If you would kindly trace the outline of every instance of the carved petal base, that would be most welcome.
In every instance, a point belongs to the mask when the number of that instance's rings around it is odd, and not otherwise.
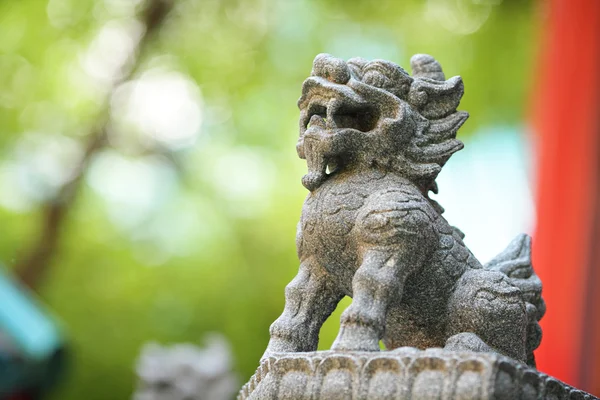
[[[325,351],[306,353],[293,353],[277,354],[263,361],[255,374],[243,388],[238,396],[238,400],[309,400],[325,399],[329,400],[354,399],[381,400],[420,399],[459,399],[464,400],[483,399],[593,399],[597,398],[509,358],[490,353],[459,352],[436,349],[420,350],[412,348],[401,348],[393,351],[375,352],[345,352]]]

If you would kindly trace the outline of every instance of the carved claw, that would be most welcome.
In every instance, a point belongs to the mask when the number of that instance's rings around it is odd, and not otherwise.
[[[450,337],[446,342],[444,349],[451,351],[463,351],[486,352],[495,352],[492,348],[483,341],[479,336],[474,333],[470,332],[465,332],[457,334]]]
[[[342,325],[339,333],[331,348],[332,350],[343,351],[380,351],[378,331],[374,328],[366,325],[354,324],[349,324],[347,325]]]

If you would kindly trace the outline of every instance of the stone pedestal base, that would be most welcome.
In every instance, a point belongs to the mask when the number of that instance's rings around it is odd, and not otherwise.
[[[375,352],[339,352],[327,351],[307,353],[293,353],[277,354],[263,361],[255,374],[239,393],[238,400],[267,400],[366,399],[370,400],[389,399],[459,399],[464,400],[483,399],[598,399],[592,396],[509,358],[489,353],[457,352],[438,349],[421,350],[410,348],[401,348],[393,351]]]

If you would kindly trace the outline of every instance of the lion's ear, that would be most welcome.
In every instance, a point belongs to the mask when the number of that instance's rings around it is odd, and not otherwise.
[[[425,117],[429,119],[437,119],[445,117],[456,111],[464,92],[464,86],[461,78],[457,76],[446,80],[440,63],[431,56],[426,54],[416,54],[411,58],[410,62],[414,80],[409,91],[408,100],[410,104],[414,107]]]
[[[408,101],[420,114],[429,119],[439,119],[447,116],[456,111],[464,92],[464,86],[461,77],[456,76],[444,81],[437,81],[426,79],[416,78],[412,83],[408,96]]]

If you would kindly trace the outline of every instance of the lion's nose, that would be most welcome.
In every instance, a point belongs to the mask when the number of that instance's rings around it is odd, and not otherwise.
[[[321,53],[315,57],[311,74],[313,76],[317,76],[322,77],[334,83],[341,84],[347,83],[350,79],[351,75],[350,70],[346,62],[343,60],[324,53]]]

